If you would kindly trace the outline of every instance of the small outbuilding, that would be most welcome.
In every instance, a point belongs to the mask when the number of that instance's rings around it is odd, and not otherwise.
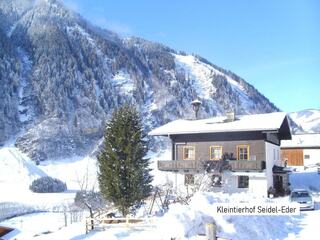
[[[281,141],[281,158],[284,164],[288,166],[299,167],[305,167],[317,165],[320,165],[320,134],[300,134],[298,135],[292,135],[292,140],[285,140]]]

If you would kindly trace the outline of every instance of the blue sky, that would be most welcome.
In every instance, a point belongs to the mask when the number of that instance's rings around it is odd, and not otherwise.
[[[320,1],[314,0],[264,0],[175,0],[171,1],[167,0],[119,0],[115,1],[103,0],[64,0],[67,5],[95,24],[117,32],[122,35],[132,35],[159,42],[175,49],[198,54],[217,65],[234,72],[253,85],[283,111],[295,111],[312,108],[320,108]]]

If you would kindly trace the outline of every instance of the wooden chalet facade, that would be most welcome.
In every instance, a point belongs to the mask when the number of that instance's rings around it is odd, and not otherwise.
[[[304,166],[304,160],[303,149],[301,148],[281,148],[281,158],[284,163],[285,164],[289,166]]]
[[[296,135],[292,135],[292,140],[282,141],[281,146],[281,158],[284,164],[288,166],[301,167],[316,165],[320,165],[320,134],[300,134]]]
[[[218,117],[209,119],[191,120],[176,120],[158,128],[150,132],[149,135],[158,136],[167,136],[171,141],[171,159],[158,160],[158,169],[170,173],[167,175],[172,177],[175,187],[180,188],[185,185],[192,185],[197,177],[207,173],[212,175],[213,181],[212,187],[219,187],[226,192],[237,192],[246,191],[259,192],[263,195],[267,195],[268,189],[272,188],[276,189],[280,192],[285,192],[288,187],[288,181],[287,172],[283,171],[283,176],[274,178],[273,167],[278,166],[277,177],[281,168],[280,149],[280,141],[283,139],[291,139],[291,134],[287,118],[284,113],[272,113],[268,114],[248,115],[240,116],[236,119],[230,120],[224,117]],[[217,177],[219,184],[213,183]]]

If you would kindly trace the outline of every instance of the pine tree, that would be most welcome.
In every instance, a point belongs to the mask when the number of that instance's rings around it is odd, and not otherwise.
[[[150,195],[152,177],[150,174],[149,159],[145,158],[148,150],[147,145],[143,131],[141,120],[136,109],[126,104],[114,112],[110,121],[106,127],[104,139],[104,147],[101,153],[98,157],[98,179],[101,191],[105,198],[113,203],[125,217],[130,212],[130,208],[141,204],[143,200]]]

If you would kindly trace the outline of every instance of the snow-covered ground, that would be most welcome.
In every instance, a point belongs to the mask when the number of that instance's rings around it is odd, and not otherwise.
[[[84,222],[76,223],[64,228],[63,214],[51,213],[32,214],[12,219],[4,222],[7,225],[18,227],[22,232],[21,239],[28,239],[41,234],[37,239],[130,239],[136,240],[145,239],[199,239],[197,234],[203,234],[205,230],[205,223],[215,221],[218,226],[218,236],[228,239],[317,239],[318,225],[319,213],[319,209],[315,211],[303,212],[298,216],[215,216],[212,205],[217,202],[225,202],[223,201],[238,202],[244,199],[248,200],[250,196],[238,194],[227,196],[222,194],[206,193],[198,193],[192,199],[189,205],[176,204],[172,205],[167,213],[162,217],[153,218],[154,226],[140,228],[118,227],[107,227],[105,231],[93,231],[86,235]],[[286,202],[288,198],[282,198],[279,202]],[[44,223],[39,225],[39,222]]]
[[[27,156],[23,154],[13,147],[5,147],[0,150],[0,187],[1,191],[0,198],[0,203],[7,202],[26,202],[26,197],[28,200],[31,193],[28,189],[29,185],[33,180],[46,175],[46,173],[34,165]]]
[[[80,183],[88,178],[88,187],[93,188],[95,185],[97,188],[96,179],[96,160],[88,157],[80,158],[68,159],[64,161],[46,161],[37,166],[24,154],[14,147],[5,147],[0,150],[0,190],[1,188],[0,202],[15,202],[39,204],[46,206],[59,204],[63,201],[72,199],[73,201],[75,191],[80,189]],[[39,194],[33,193],[28,189],[33,180],[46,175],[57,178],[67,183],[68,191],[63,193],[45,194]]]
[[[230,239],[318,239],[320,213],[319,198],[320,182],[320,174],[315,173],[315,169],[309,169],[309,171],[292,173],[290,177],[293,188],[306,188],[314,192],[314,197],[317,203],[315,211],[306,211],[297,216],[292,215],[284,216],[226,216],[216,215],[213,209],[213,204],[221,202],[238,203],[242,202],[255,203],[264,203],[268,201],[276,203],[288,203],[288,197],[272,199],[263,199],[247,194],[199,193],[195,194],[188,205],[177,203],[170,205],[170,209],[162,216],[153,216],[149,227],[127,227],[111,226],[102,231],[95,231],[85,234],[85,225],[84,220],[71,224],[69,220],[65,228],[65,216],[61,209],[73,201],[76,190],[80,189],[80,182],[87,178],[90,187],[96,185],[96,163],[94,159],[88,157],[71,159],[63,161],[46,161],[37,166],[26,156],[14,147],[5,147],[0,150],[0,205],[6,203],[19,204],[23,207],[27,206],[36,211],[43,211],[12,218],[0,223],[1,224],[18,228],[21,232],[16,239],[131,239],[168,239],[172,238],[181,239],[199,239],[198,234],[203,234],[205,230],[205,223],[215,221],[218,227],[218,236]],[[37,194],[29,191],[28,187],[32,180],[45,175],[58,178],[67,183],[69,191],[63,193],[45,194]],[[169,159],[171,153],[167,151],[160,155],[151,154],[155,186],[166,182],[166,174],[156,170],[156,159]]]

